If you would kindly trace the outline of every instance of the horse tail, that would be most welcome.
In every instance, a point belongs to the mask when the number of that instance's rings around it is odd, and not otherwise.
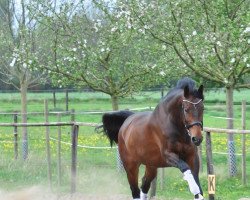
[[[107,113],[103,114],[102,119],[102,123],[103,123],[102,127],[104,131],[104,134],[109,138],[111,147],[112,147],[113,143],[113,142],[118,143],[118,134],[121,127],[125,120],[130,116],[134,114],[133,112],[129,111],[116,111],[118,112]]]

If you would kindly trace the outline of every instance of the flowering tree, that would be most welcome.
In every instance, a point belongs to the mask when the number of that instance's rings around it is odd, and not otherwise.
[[[69,84],[81,87],[86,85],[95,91],[99,91],[110,95],[112,102],[112,106],[114,110],[118,110],[118,98],[126,96],[135,92],[147,85],[153,85],[157,83],[161,77],[165,77],[171,69],[165,64],[166,59],[163,55],[163,51],[155,50],[161,48],[161,44],[153,42],[149,37],[142,38],[138,31],[132,28],[131,19],[131,12],[124,10],[123,4],[118,1],[114,3],[106,3],[106,1],[93,2],[88,4],[80,2],[79,3],[68,2],[60,4],[57,8],[48,4],[44,3],[40,6],[44,9],[39,15],[47,18],[47,22],[41,21],[47,29],[54,32],[54,39],[51,43],[52,47],[50,63],[44,67],[53,78],[57,85],[65,85]]]
[[[249,12],[250,4],[248,0],[229,1],[225,0],[208,1],[204,0],[192,1],[188,0],[166,1],[144,1],[130,0],[127,9],[133,13],[133,23],[150,35],[157,41],[162,43],[170,51],[174,52],[179,59],[183,63],[184,67],[191,69],[196,75],[217,83],[225,87],[227,98],[226,97],[227,105],[228,128],[233,128],[233,90],[246,87],[250,88],[250,83],[245,81],[250,72],[250,58],[249,54],[250,44],[250,22],[249,24],[250,14]],[[228,140],[229,152],[230,175],[235,175],[236,173],[234,161],[235,157],[233,153],[234,149],[233,135],[229,134]]]
[[[2,1],[0,5],[1,10],[0,17],[1,24],[0,37],[0,62],[1,66],[0,70],[1,76],[1,81],[12,85],[20,91],[21,97],[21,104],[22,122],[25,123],[27,122],[27,88],[34,86],[39,82],[46,76],[39,72],[37,67],[38,61],[38,56],[36,43],[37,39],[36,30],[36,23],[34,22],[27,9],[27,3],[23,0],[19,2],[14,0],[10,1]],[[22,131],[23,147],[23,158],[26,159],[28,155],[28,146],[27,127],[23,127]]]

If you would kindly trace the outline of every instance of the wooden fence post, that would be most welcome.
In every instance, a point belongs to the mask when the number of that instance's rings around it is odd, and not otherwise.
[[[203,172],[203,168],[202,157],[202,144],[200,144],[197,148],[199,160],[199,164],[200,168],[199,167],[199,172]]]
[[[54,89],[53,91],[53,103],[55,109],[56,107],[56,93]]]
[[[242,184],[245,185],[246,185],[246,135],[244,134],[242,134]],[[242,102],[242,130],[245,130],[246,128],[246,102],[244,99]]]
[[[160,182],[161,190],[164,190],[164,185],[165,181],[164,183],[165,173],[165,168],[162,168],[161,171],[161,178]]]
[[[66,111],[70,110],[67,108],[69,108],[68,103],[69,105],[69,101],[68,90],[66,88],[65,94],[66,92],[65,96],[66,94],[65,101],[66,107]]]
[[[212,157],[212,149],[211,138],[211,134],[210,132],[206,132],[206,149],[207,165],[207,172],[208,176],[210,175],[214,175],[214,171]],[[213,200],[215,199],[215,195],[213,194],[209,194],[209,200]],[[211,189],[209,188],[208,188],[209,190]],[[215,191],[215,188],[214,189]]]
[[[60,189],[61,183],[61,126],[58,126],[58,143],[57,147],[58,163],[58,167],[57,165],[58,171],[58,186]],[[58,113],[57,118],[58,116],[58,120],[56,121],[61,122],[61,113]]]
[[[47,161],[47,172],[48,180],[50,188],[51,190],[52,188],[52,178],[51,165],[51,161],[50,144],[50,139],[49,126],[46,126],[46,145]],[[44,101],[44,105],[45,113],[44,111],[45,119],[45,123],[48,123],[48,101],[46,100]]]
[[[157,181],[157,176],[156,176],[151,183],[150,196],[151,199],[153,197],[156,196]]]
[[[70,119],[73,124],[75,121],[75,111],[73,108],[71,111],[71,119]],[[72,125],[71,130],[71,134],[73,134],[74,129],[74,125]]]
[[[76,180],[77,164],[77,151],[78,139],[78,135],[79,127],[78,125],[74,125],[74,127],[72,135],[72,154],[71,171],[71,192],[72,194],[76,192]]]
[[[14,158],[17,159],[18,157],[18,137],[17,126],[14,126]],[[17,120],[17,113],[15,113],[13,117],[14,121],[14,123],[15,123],[19,122]]]

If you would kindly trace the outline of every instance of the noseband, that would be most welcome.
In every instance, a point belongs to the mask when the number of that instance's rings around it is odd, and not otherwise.
[[[184,124],[186,129],[189,136],[191,136],[189,129],[194,126],[200,126],[203,131],[203,122],[201,121],[195,121],[190,124],[187,124],[186,121],[184,110],[183,110],[185,122],[185,124]],[[195,108],[196,110],[196,105],[200,103],[201,101],[202,103],[202,99],[201,99],[197,102],[196,103],[189,101],[185,99],[182,101],[185,102],[192,104]]]

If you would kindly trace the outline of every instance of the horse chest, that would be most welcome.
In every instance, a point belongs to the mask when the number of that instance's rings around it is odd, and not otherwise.
[[[185,156],[186,156],[193,153],[194,152],[194,148],[195,148],[193,144],[191,143],[185,144],[184,142],[184,144],[180,142],[175,142],[171,144],[169,149],[174,153],[180,156],[180,157]]]

